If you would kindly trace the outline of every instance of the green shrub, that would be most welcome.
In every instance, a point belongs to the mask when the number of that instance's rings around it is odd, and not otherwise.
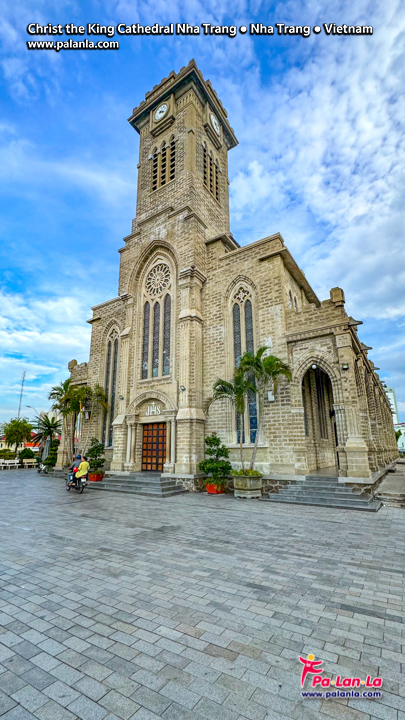
[[[261,476],[264,474],[256,470],[246,469],[245,470],[241,469],[239,470],[232,470],[232,476],[238,476],[236,475],[245,476]]]
[[[24,449],[20,451],[18,456],[20,460],[36,458],[36,453],[33,452],[31,448],[24,448]]]
[[[232,468],[230,462],[224,458],[229,458],[229,451],[227,447],[221,443],[219,436],[215,432],[205,438],[206,449],[205,452],[208,458],[199,463],[199,469],[208,475],[205,480],[206,484],[213,484],[218,489],[226,486],[228,477]]]
[[[0,451],[0,459],[7,460],[11,459],[15,459],[16,455],[15,452],[9,449],[3,449],[1,450]]]

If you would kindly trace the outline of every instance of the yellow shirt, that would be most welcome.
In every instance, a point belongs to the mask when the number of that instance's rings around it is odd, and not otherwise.
[[[80,464],[76,473],[76,477],[81,477],[87,474],[89,470],[89,463],[86,461],[82,461]]]

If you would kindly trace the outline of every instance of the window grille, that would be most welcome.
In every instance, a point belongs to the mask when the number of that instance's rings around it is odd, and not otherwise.
[[[214,184],[213,173],[213,160],[211,155],[209,155],[209,189],[212,194],[214,193]]]
[[[160,324],[160,305],[157,301],[154,306],[153,317],[154,315],[153,328],[153,340],[152,363],[152,377],[157,377],[159,372],[159,346]]]
[[[215,167],[215,196],[218,201],[219,201],[219,172],[218,165],[216,162]]]
[[[167,294],[164,301],[164,317],[163,340],[163,375],[170,375],[170,345],[171,323],[171,297]]]
[[[148,371],[149,349],[149,338],[150,316],[150,305],[147,301],[144,306],[144,318],[143,335],[142,358],[142,378],[144,379],[148,377]]]

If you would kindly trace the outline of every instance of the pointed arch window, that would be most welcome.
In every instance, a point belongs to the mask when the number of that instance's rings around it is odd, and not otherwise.
[[[176,165],[176,142],[173,135],[170,139],[169,143],[163,142],[159,151],[156,147],[152,154],[152,177],[151,186],[153,191],[165,185],[170,181],[175,179]]]
[[[144,306],[143,331],[142,358],[142,377],[143,379],[148,377],[148,370],[149,348],[149,339],[150,317],[150,303],[147,301]]]
[[[172,324],[171,319],[172,305],[170,292],[166,292],[171,286],[171,274],[169,266],[165,263],[161,262],[152,267],[145,280],[145,295],[150,298],[145,301],[143,311],[142,371],[141,375],[142,379],[153,378],[170,375],[171,363],[171,340]]]
[[[212,152],[208,152],[206,144],[203,142],[203,180],[204,184],[214,197],[219,201],[220,199],[220,173],[218,160],[214,160]]]
[[[232,309],[233,335],[234,361],[235,367],[239,367],[240,359],[244,352],[254,353],[254,333],[253,310],[250,290],[241,284],[234,295]],[[240,433],[242,432],[242,442],[245,442],[245,438],[249,438],[249,442],[254,443],[257,430],[257,397],[255,391],[250,391],[247,400],[247,406],[243,421],[243,428],[240,427],[240,415],[236,418],[237,428],[237,441],[240,442]]]
[[[154,311],[153,315],[154,319],[153,324],[153,345],[152,368],[152,377],[158,377],[159,371],[159,350],[160,328],[160,303],[156,302],[154,306]]]
[[[163,375],[170,375],[170,345],[171,323],[171,298],[169,294],[166,294],[164,302],[164,317],[163,340]]]
[[[103,423],[102,442],[107,446],[113,446],[113,422],[116,412],[116,399],[119,349],[119,334],[115,327],[108,336],[106,352],[105,379],[105,392],[108,405],[108,408],[104,415]]]

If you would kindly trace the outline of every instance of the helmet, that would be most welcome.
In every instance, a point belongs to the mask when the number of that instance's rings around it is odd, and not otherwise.
[[[79,454],[75,457],[77,457],[77,459],[81,459],[81,455]]]

